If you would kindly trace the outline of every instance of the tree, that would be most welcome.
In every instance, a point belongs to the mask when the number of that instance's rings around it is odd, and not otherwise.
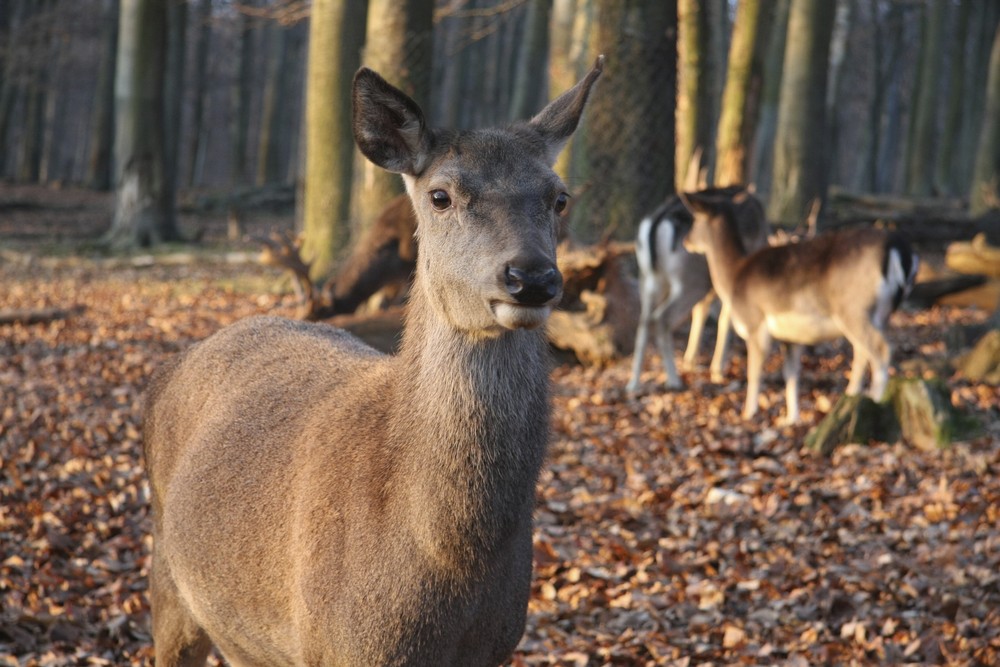
[[[717,158],[714,183],[719,186],[746,183],[748,179],[748,148],[754,132],[750,122],[756,114],[747,107],[755,101],[751,89],[753,81],[752,72],[760,12],[760,0],[740,0],[737,11],[729,54],[728,66],[717,136]]]
[[[794,225],[803,219],[812,200],[825,194],[827,171],[826,154],[827,132],[825,111],[829,46],[837,3],[809,0],[791,0],[779,103],[772,183],[767,217],[776,224]]]
[[[121,0],[120,23],[116,77],[116,125],[114,151],[114,172],[117,185],[115,208],[111,227],[103,240],[113,247],[128,248],[182,239],[174,218],[171,214],[174,192],[168,190],[164,175],[164,77],[166,54],[167,0]]]
[[[164,189],[168,192],[176,192],[178,183],[179,153],[182,119],[182,104],[184,93],[185,58],[187,42],[187,10],[188,4],[186,0],[168,0],[167,17],[166,69],[164,83],[164,111],[163,116],[164,138]],[[172,219],[176,217],[175,204],[175,197],[171,196],[164,199],[169,208],[168,217]]]
[[[114,137],[114,109],[115,97],[114,84],[119,26],[119,0],[103,0],[103,24],[101,60],[99,65],[97,89],[95,95],[95,107],[92,118],[91,135],[86,181],[90,187],[100,190],[109,190],[112,184],[112,153]]]
[[[273,20],[268,22],[264,32],[269,51],[260,125],[260,137],[257,156],[256,185],[279,182],[282,178],[278,145],[282,127],[287,121],[282,111],[285,107],[282,94],[283,81],[289,75],[286,70],[287,56],[287,38],[288,28]]]
[[[675,180],[679,188],[684,183],[692,156],[696,150],[701,149],[701,164],[708,166],[711,174],[714,164],[714,133],[717,108],[715,92],[721,71],[718,49],[712,46],[718,42],[714,32],[718,30],[720,24],[713,20],[716,0],[677,0],[678,29],[678,82],[676,132]]]
[[[970,211],[975,214],[981,213],[990,208],[1000,208],[1000,25],[995,32],[989,64],[989,72],[987,82],[986,104],[984,112],[970,194]]]
[[[306,85],[306,145],[303,214],[303,258],[311,264],[311,276],[316,280],[331,274],[337,255],[346,247],[349,234],[348,217],[354,147],[351,122],[351,77],[360,65],[360,52],[366,19],[367,3],[354,0],[315,0],[312,7]]]
[[[237,62],[237,71],[230,90],[230,150],[231,180],[235,183],[243,183],[247,181],[248,158],[248,138],[250,118],[250,104],[252,77],[253,40],[252,19],[249,13],[241,11],[238,22],[238,43],[236,48]]]
[[[519,120],[528,118],[542,108],[546,102],[545,73],[547,68],[540,65],[546,62],[549,52],[550,20],[553,0],[529,0],[524,38],[517,53],[517,62],[510,111],[510,121]]]
[[[586,151],[567,179],[574,195],[579,194],[571,218],[571,225],[582,241],[592,242],[604,237],[633,238],[640,219],[674,189],[674,100],[676,80],[676,5],[673,1],[652,3],[622,3],[615,0],[598,0],[593,24],[591,54],[606,54],[605,73],[591,100],[576,147]]]
[[[906,190],[909,195],[929,196],[933,191],[935,137],[937,133],[936,116],[939,101],[941,48],[944,23],[944,0],[929,0],[924,14],[918,68],[907,148],[906,173]]]
[[[191,88],[193,103],[191,128],[188,133],[189,139],[187,183],[190,187],[200,179],[200,167],[204,145],[203,133],[205,109],[206,77],[208,65],[208,54],[212,31],[211,24],[212,0],[199,0],[197,7],[195,25],[197,29],[195,39],[193,77]]]
[[[759,117],[755,132],[749,180],[755,183],[758,191],[765,199],[770,190],[773,165],[774,139],[777,128],[778,109],[783,70],[788,18],[791,0],[776,0],[769,6],[770,11],[758,25],[759,36],[758,43],[767,45],[764,49],[762,68],[762,85]]]
[[[367,36],[364,49],[363,63],[386,77],[388,81],[425,107],[430,100],[430,81],[433,35],[433,0],[368,0]],[[356,151],[350,209],[353,232],[357,238],[369,227],[389,201],[403,190],[401,178],[376,166]]]

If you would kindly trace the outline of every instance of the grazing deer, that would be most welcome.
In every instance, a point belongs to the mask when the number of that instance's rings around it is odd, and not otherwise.
[[[784,367],[788,423],[798,422],[798,383],[802,347],[844,336],[851,343],[854,355],[847,392],[850,396],[861,392],[867,365],[871,367],[870,396],[878,401],[883,396],[888,378],[890,347],[882,332],[888,319],[914,282],[918,258],[900,235],[873,229],[844,230],[825,234],[797,243],[763,248],[748,255],[737,231],[737,217],[733,200],[711,191],[682,195],[695,218],[684,244],[690,252],[705,253],[712,281],[724,303],[729,303],[734,329],[747,343],[747,395],[742,414],[747,420],[757,412],[762,367],[773,337],[786,344]]]
[[[157,667],[202,665],[213,643],[233,666],[406,665],[495,666],[509,657],[524,631],[532,565],[531,515],[549,427],[549,356],[543,325],[561,296],[562,278],[556,267],[556,229],[568,195],[550,166],[578,124],[590,90],[602,71],[603,56],[585,78],[530,120],[505,128],[459,132],[429,129],[417,103],[363,67],[353,80],[354,136],[362,152],[377,165],[402,175],[417,216],[420,249],[400,355],[386,358],[335,327],[269,317],[246,319],[213,335],[168,364],[151,382],[145,418],[145,453],[151,484],[154,543],[150,590]]]
[[[694,366],[706,318],[715,297],[705,257],[687,252],[682,243],[693,221],[692,215],[678,196],[672,195],[640,223],[636,243],[636,256],[639,269],[640,322],[636,332],[631,377],[626,390],[637,391],[650,330],[655,324],[657,345],[667,376],[666,387],[679,390],[683,385],[674,360],[673,332],[691,315],[691,324],[684,360],[686,367]],[[767,245],[768,227],[762,207],[743,187],[731,186],[715,190],[720,196],[741,199],[735,208],[743,246],[753,250]],[[716,344],[710,368],[712,381],[721,383],[729,339],[729,307],[723,300],[718,324]]]

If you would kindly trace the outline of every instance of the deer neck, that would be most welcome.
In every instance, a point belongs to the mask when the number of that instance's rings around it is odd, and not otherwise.
[[[735,281],[735,277],[741,263],[746,256],[746,252],[739,238],[738,233],[728,221],[717,221],[711,227],[711,242],[706,253],[706,258],[713,285],[722,300],[727,303],[731,302]]]
[[[480,556],[503,547],[500,543],[518,531],[530,530],[530,516],[534,502],[535,486],[548,434],[548,402],[549,366],[547,345],[542,331],[506,331],[498,336],[478,337],[454,329],[433,312],[415,281],[408,308],[407,323],[399,358],[402,367],[398,397],[391,420],[398,435],[406,444],[407,483],[415,533],[425,539],[424,547],[444,558],[457,558],[471,564]]]

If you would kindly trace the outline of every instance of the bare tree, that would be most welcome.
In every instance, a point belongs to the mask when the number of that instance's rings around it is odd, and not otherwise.
[[[1000,25],[995,32],[989,65],[989,72],[986,88],[986,101],[975,164],[975,169],[969,196],[971,213],[980,213],[991,208],[1000,208]]]
[[[99,65],[98,84],[95,96],[95,108],[92,116],[91,137],[86,180],[90,187],[100,190],[109,190],[112,184],[112,153],[114,137],[114,82],[117,54],[117,46],[119,27],[119,0],[103,0],[103,27],[101,61]]]
[[[793,225],[804,219],[808,207],[814,198],[824,196],[826,181],[826,152],[827,132],[825,112],[829,48],[836,4],[831,2],[815,2],[811,0],[791,0],[780,97],[772,183],[767,216],[775,224]]]
[[[757,100],[750,89],[753,83],[752,72],[760,12],[760,0],[740,0],[738,7],[729,54],[728,66],[717,136],[717,160],[714,180],[717,186],[746,183],[748,178],[748,148],[753,135],[753,128],[750,121],[755,118],[755,113],[747,107]]]
[[[166,50],[167,0],[121,0],[120,26],[116,78],[116,123],[114,159],[117,186],[115,209],[111,228],[103,239],[111,246],[121,248],[152,245],[160,242],[182,240],[172,213],[173,191],[168,191],[164,173],[164,150],[163,97]]]
[[[306,147],[303,216],[303,258],[310,263],[313,279],[330,275],[338,254],[345,249],[349,236],[348,216],[354,148],[352,140],[350,96],[352,74],[360,66],[360,47],[363,40],[367,3],[354,0],[316,0],[312,7],[307,77],[306,120]]]

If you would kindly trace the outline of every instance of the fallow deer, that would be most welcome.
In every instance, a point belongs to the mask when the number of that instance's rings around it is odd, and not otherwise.
[[[567,202],[566,187],[550,167],[576,127],[604,61],[599,57],[591,73],[529,121],[502,128],[459,132],[429,128],[418,104],[370,70],[360,69],[353,83],[354,136],[362,152],[377,165],[402,175],[418,219],[419,250],[400,355],[387,358],[332,326],[268,317],[244,320],[218,332],[168,363],[151,382],[145,417],[144,450],[151,483],[154,540],[150,591],[157,667],[202,665],[213,643],[233,666],[497,666],[511,654],[524,629],[532,566],[531,516],[549,427],[549,357],[543,324],[562,293],[555,255],[558,219]]]
[[[716,297],[705,257],[686,251],[682,242],[692,223],[692,216],[678,196],[672,195],[640,223],[636,244],[636,257],[639,270],[640,320],[636,333],[631,375],[627,391],[638,390],[650,328],[656,327],[656,342],[667,377],[666,387],[677,390],[683,386],[674,358],[673,333],[690,315],[691,321],[687,345],[683,358],[685,365],[691,367],[695,363],[706,318]],[[715,190],[721,196],[741,198],[736,210],[741,239],[745,247],[755,250],[768,244],[768,226],[761,204],[742,187],[732,186]],[[721,382],[729,340],[730,318],[728,305],[723,301],[718,322],[716,344],[710,367],[713,382]]]
[[[734,329],[747,343],[747,393],[742,415],[747,420],[757,412],[762,368],[773,338],[786,344],[783,374],[786,384],[787,422],[798,422],[798,386],[802,347],[844,336],[851,343],[854,354],[847,394],[860,394],[868,365],[871,369],[870,397],[881,400],[887,384],[891,351],[883,332],[889,317],[913,284],[919,260],[901,235],[872,228],[834,231],[797,243],[766,247],[748,255],[737,231],[737,219],[734,201],[711,191],[682,195],[694,216],[694,223],[684,242],[689,251],[705,254],[713,283],[724,303],[729,303]]]

